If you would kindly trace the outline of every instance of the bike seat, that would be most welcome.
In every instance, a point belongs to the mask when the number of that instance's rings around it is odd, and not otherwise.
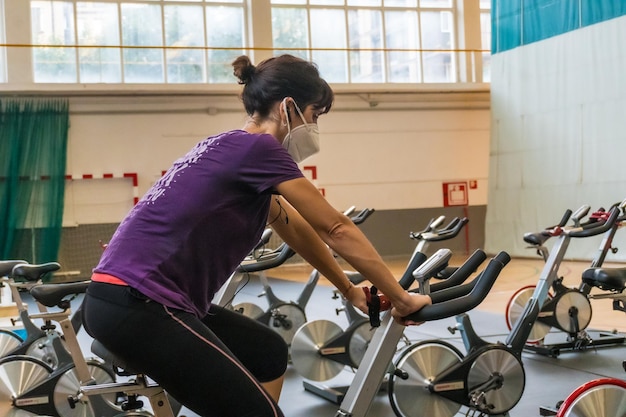
[[[48,307],[58,306],[64,301],[65,296],[85,293],[87,288],[91,281],[81,281],[83,282],[55,284],[44,284],[33,287],[30,291],[31,295],[40,303]]]
[[[584,283],[590,286],[597,287],[601,289],[619,292],[623,291],[626,285],[626,267],[620,268],[602,268],[598,267],[596,268],[590,268],[584,271],[582,275],[582,279]]]
[[[537,246],[543,246],[543,245],[551,236],[552,235],[546,233],[542,232],[529,233],[525,233],[523,237],[523,240],[527,243]]]
[[[24,279],[28,281],[37,281],[43,278],[44,275],[50,272],[56,271],[60,269],[60,264],[55,262],[48,262],[50,263],[38,264],[20,264],[15,266],[12,270],[12,274],[14,279]]]
[[[12,275],[12,271],[15,266],[22,264],[27,264],[27,262],[22,260],[3,260],[5,261],[0,261],[0,277],[4,277]]]
[[[115,373],[121,376],[127,376],[139,374],[140,372],[136,371],[127,363],[115,355],[106,348],[102,343],[97,340],[92,341],[91,349],[92,353],[93,353],[105,361],[105,363],[108,363],[112,365]]]

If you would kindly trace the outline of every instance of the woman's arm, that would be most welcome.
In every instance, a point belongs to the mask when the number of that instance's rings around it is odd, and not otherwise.
[[[306,223],[319,238],[352,266],[389,298],[394,308],[394,316],[397,318],[405,316],[430,303],[430,297],[411,294],[402,289],[394,276],[371,243],[354,223],[346,216],[334,209],[311,183],[306,178],[300,178],[283,182],[276,187],[278,191],[293,207],[303,219],[296,224]],[[288,233],[289,225],[292,221],[291,216],[301,217],[295,213],[287,212],[289,216],[289,223],[284,224],[284,230],[276,230],[282,237],[282,233]],[[307,241],[312,238],[310,234],[302,237],[302,246],[306,246]],[[300,254],[308,261],[306,254]],[[300,252],[296,247],[292,246],[295,251]]]
[[[272,227],[289,246],[299,254],[333,284],[342,294],[347,299],[357,308],[367,314],[367,306],[364,292],[359,289],[353,291],[356,287],[351,283],[326,245],[306,220],[286,201],[281,197],[277,196],[272,199],[268,220],[268,225]]]

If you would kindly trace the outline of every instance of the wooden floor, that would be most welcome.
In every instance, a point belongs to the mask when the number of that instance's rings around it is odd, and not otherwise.
[[[477,309],[504,315],[509,301],[515,292],[522,287],[530,285],[536,285],[544,265],[543,259],[514,258],[503,270],[486,299]],[[591,300],[592,318],[588,329],[598,329],[606,331],[615,330],[621,332],[626,332],[626,313],[612,310],[612,301],[606,300]],[[559,276],[564,278],[563,283],[569,287],[576,287],[580,284],[582,272],[589,267],[590,262],[572,261],[564,260],[559,269]],[[272,270],[269,276],[294,281],[305,282],[312,269],[309,265],[303,264],[283,266]],[[398,276],[402,274],[409,259],[395,258],[385,260],[392,271]],[[455,256],[450,265],[460,265],[466,259],[462,256]],[[624,267],[624,263],[615,263],[605,262],[603,267]],[[331,285],[326,279],[322,278],[318,284],[325,285]],[[349,265],[345,265],[345,269],[349,269]],[[599,292],[594,290],[592,294]]]

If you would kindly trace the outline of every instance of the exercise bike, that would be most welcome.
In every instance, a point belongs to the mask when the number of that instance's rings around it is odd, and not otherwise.
[[[626,415],[626,383],[623,379],[603,377],[592,380],[578,387],[563,401],[557,404],[555,408],[540,407],[540,415],[545,416],[570,417],[621,417]],[[613,299],[613,309],[626,313],[625,303],[626,297],[624,291],[626,287],[626,268],[610,268],[592,267],[585,270],[582,275],[583,284],[590,287],[598,288],[606,292],[601,298]],[[621,365],[626,371],[626,360]]]
[[[292,343],[292,362],[297,372],[309,381],[303,381],[304,389],[340,405],[347,387],[330,387],[317,384],[311,381],[324,381],[334,378],[347,367],[353,369],[358,368],[368,346],[376,329],[371,326],[370,320],[342,297],[343,308],[336,310],[337,314],[343,310],[348,318],[348,325],[343,331],[337,323],[326,320],[317,320],[306,323],[297,330]],[[423,231],[410,233],[410,238],[418,242],[409,260],[405,273],[409,274],[426,260],[426,247],[433,242],[444,241],[456,237],[468,222],[467,218],[455,218],[445,227],[438,229],[446,217],[442,216],[431,220]],[[465,270],[460,271],[447,265],[448,257],[445,264],[437,272],[438,277],[447,277],[446,284],[450,286],[457,285],[469,277]],[[346,272],[351,281],[356,284],[365,280],[359,273]],[[442,289],[444,284],[434,284]],[[484,255],[478,264],[486,259]],[[405,338],[406,345],[411,343]],[[335,290],[335,297],[339,297]]]
[[[47,311],[36,314],[31,314],[31,318],[58,323],[63,333],[64,344],[59,334],[52,338],[52,347],[58,355],[59,366],[54,369],[41,360],[26,355],[15,355],[0,359],[0,415],[10,416],[97,417],[118,415],[122,410],[117,404],[117,395],[111,395],[94,399],[89,403],[70,404],[67,397],[77,393],[81,382],[88,384],[115,382],[115,376],[111,370],[100,361],[95,359],[85,359],[82,355],[71,318],[71,302],[77,294],[85,293],[89,281],[75,283],[61,284],[42,284],[33,287],[30,291],[36,301],[47,307],[58,307],[60,311]],[[30,265],[35,271],[39,267]]]
[[[518,320],[504,342],[491,343],[482,339],[475,333],[468,315],[462,314],[456,317],[456,326],[449,329],[452,333],[459,331],[467,352],[465,356],[451,344],[439,340],[421,341],[406,349],[396,361],[397,372],[391,374],[389,384],[389,398],[395,414],[399,416],[421,416],[452,417],[463,407],[480,415],[508,416],[510,410],[520,401],[525,385],[525,374],[521,356],[532,328],[540,313],[541,307],[546,302],[551,285],[557,277],[558,268],[572,238],[595,236],[605,232],[613,225],[619,214],[619,209],[614,208],[594,222],[580,227],[556,227],[546,232],[559,239],[555,242],[540,276],[539,282]]]
[[[563,277],[559,277],[552,283],[549,298],[542,307],[541,312],[528,339],[526,349],[530,351],[552,357],[556,357],[564,350],[581,350],[592,347],[622,344],[626,338],[613,332],[587,330],[592,316],[592,308],[590,300],[614,297],[611,291],[599,294],[591,294],[592,287],[582,281],[578,288],[571,288],[563,285]],[[613,225],[605,232],[599,249],[590,266],[590,267],[601,267],[609,251],[614,253],[618,250],[612,246],[614,235],[626,218],[626,199],[618,205],[613,205],[622,212]],[[534,290],[534,286],[526,286],[514,293],[507,305],[505,317],[510,330],[518,319],[524,305]],[[546,260],[547,250],[543,244],[551,236],[544,231],[537,233],[527,233],[524,237],[525,241],[533,244]],[[554,328],[566,334],[566,342],[545,344],[543,339]],[[603,209],[591,215],[588,223],[596,221],[598,217],[605,215]],[[575,227],[580,226],[582,217],[575,216]],[[579,215],[585,216],[587,212],[580,212]]]
[[[35,286],[41,284],[45,275],[60,269],[60,264],[52,262],[36,265],[29,264],[25,261],[10,260],[0,262],[0,276],[4,277],[1,284],[9,287],[18,311],[18,319],[11,319],[14,326],[20,320],[26,334],[25,338],[9,330],[0,330],[0,357],[5,357],[19,355],[24,355],[40,359],[53,369],[59,366],[58,354],[51,342],[54,337],[59,336],[54,324],[47,322],[39,326],[33,321],[27,305],[22,299],[21,292],[28,291]],[[81,326],[80,315],[76,315],[72,320],[76,332]],[[37,303],[38,310],[41,314],[47,311],[45,307]]]
[[[274,251],[261,251],[259,256],[258,251],[252,253],[253,259],[240,265],[237,272],[252,272],[251,265],[255,265],[253,270],[259,272],[259,278],[264,291],[258,297],[265,296],[269,305],[265,311],[257,305],[249,302],[232,305],[234,310],[259,321],[267,325],[281,335],[287,344],[291,345],[293,337],[298,328],[307,322],[305,309],[321,275],[317,270],[313,270],[299,295],[295,301],[288,301],[277,297],[265,273],[268,268],[265,260],[274,257]],[[351,218],[352,222],[358,225],[362,223],[373,213],[374,209],[365,208]],[[342,213],[348,216],[353,213],[356,208],[352,207]],[[277,249],[278,253],[288,250],[284,245]],[[258,265],[265,265],[264,269],[260,270]]]

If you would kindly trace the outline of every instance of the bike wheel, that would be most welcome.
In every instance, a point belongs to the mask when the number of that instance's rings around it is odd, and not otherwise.
[[[554,311],[556,320],[561,329],[566,332],[571,333],[584,330],[589,326],[592,316],[592,310],[589,298],[577,290],[569,290],[561,295],[556,304]],[[573,306],[577,312],[578,330],[574,327],[570,316]]]
[[[355,330],[350,339],[348,349],[350,359],[357,368],[359,366],[363,358],[376,329],[372,327],[368,320],[366,320],[360,325]]]
[[[240,313],[247,317],[257,320],[263,313],[262,308],[255,304],[247,302],[243,302],[232,306],[232,310]]]
[[[475,392],[476,396],[473,406],[482,412],[497,415],[506,415],[520,400],[525,388],[525,373],[520,359],[503,346],[496,345],[483,350],[480,354],[474,357],[471,367],[467,375],[467,387],[470,393]],[[487,382],[496,377],[502,378],[501,386],[488,388],[484,387]]]
[[[54,338],[45,336],[36,340],[29,345],[25,354],[28,356],[34,357],[41,360],[53,369],[57,368],[59,364],[58,357],[52,342]],[[65,342],[59,334],[59,338],[64,348],[68,350]]]
[[[95,412],[90,401],[85,402],[81,401],[76,403],[74,408],[71,408],[68,401],[68,397],[77,395],[81,385],[75,367],[70,367],[58,380],[54,388],[53,399],[55,408],[60,416],[65,417],[98,417]],[[115,383],[115,374],[98,361],[94,360],[87,360],[87,365],[91,375],[98,384]],[[111,416],[115,412],[122,412],[121,408],[116,405],[116,397],[113,393],[103,396],[105,403],[112,408]]]
[[[0,357],[3,357],[16,348],[23,342],[22,338],[13,332],[4,329],[0,329]]]
[[[406,379],[393,373],[389,377],[389,399],[394,413],[400,417],[451,417],[457,414],[461,405],[431,392],[429,388],[430,382],[447,369],[462,360],[462,354],[457,348],[450,344],[442,341],[421,341],[408,347],[398,358],[396,362],[396,368],[406,373]]]
[[[336,376],[344,369],[345,365],[325,357],[320,354],[320,348],[325,345],[328,341],[342,333],[342,329],[336,324],[330,321],[324,320],[317,320],[305,324],[299,328],[293,338],[291,346],[291,357],[293,366],[300,375],[308,379],[318,381],[322,381],[330,379]]]
[[[600,378],[582,385],[573,392],[567,397],[559,408],[556,417],[624,417],[626,414],[626,381],[613,378]]]
[[[529,299],[531,298],[536,286],[524,286],[514,293],[507,304],[505,313],[506,323],[509,330],[513,328],[515,324],[520,318]],[[536,320],[527,339],[526,343],[531,344],[536,344],[541,342],[549,332],[552,327]],[[549,294],[548,300],[553,297]]]
[[[288,345],[291,345],[296,332],[300,327],[306,323],[306,317],[304,311],[298,306],[294,304],[286,303],[272,309],[268,324],[270,328],[279,333]]]
[[[43,362],[34,358],[20,355],[3,358],[0,362],[0,414],[4,417],[29,417],[38,415],[15,407],[13,403],[15,398],[27,392],[34,387],[48,378],[52,372],[51,368]]]

